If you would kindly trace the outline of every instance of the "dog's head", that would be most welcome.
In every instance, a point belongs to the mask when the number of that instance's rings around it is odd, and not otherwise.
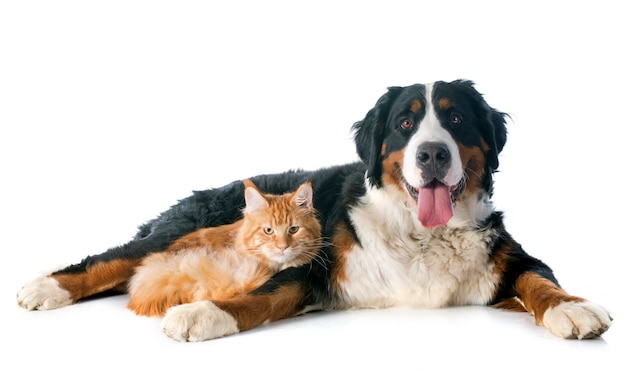
[[[498,167],[498,156],[506,141],[506,129],[505,124],[507,115],[490,107],[469,80],[457,80],[450,82],[437,82],[425,85],[420,84],[404,87],[390,87],[362,121],[355,123],[353,127],[358,154],[368,167],[367,178],[373,187],[396,186],[417,201],[418,218],[424,227],[433,227],[443,225],[452,217],[454,203],[472,194],[484,191],[492,195],[492,174]]]

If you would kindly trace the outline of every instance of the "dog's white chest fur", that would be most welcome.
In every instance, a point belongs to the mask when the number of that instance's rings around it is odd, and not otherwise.
[[[461,221],[451,221],[448,226],[431,229],[422,229],[415,216],[414,205],[399,192],[396,200],[389,200],[389,191],[380,194],[371,189],[364,204],[351,210],[350,217],[358,228],[357,232],[361,245],[355,245],[347,255],[345,271],[347,280],[340,282],[343,307],[385,307],[403,305],[431,308],[455,305],[486,304],[491,300],[499,279],[493,272],[489,257],[488,246],[493,238],[490,230],[480,230]],[[461,205],[457,213],[467,219],[467,208]],[[404,210],[399,212],[398,205],[404,205]]]

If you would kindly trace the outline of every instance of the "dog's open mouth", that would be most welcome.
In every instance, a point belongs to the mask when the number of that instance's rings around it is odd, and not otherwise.
[[[405,182],[407,189],[410,194],[417,202],[417,215],[418,219],[423,226],[427,228],[431,228],[444,225],[449,221],[453,214],[454,202],[459,193],[460,188],[456,185],[450,186],[444,184],[438,180],[435,179],[424,186],[416,188]]]

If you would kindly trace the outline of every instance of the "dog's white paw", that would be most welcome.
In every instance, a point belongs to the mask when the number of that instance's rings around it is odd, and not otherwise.
[[[50,310],[66,306],[73,303],[69,292],[61,288],[57,280],[47,276],[41,276],[25,284],[17,294],[17,301],[20,306],[28,310]]]
[[[181,341],[202,341],[221,337],[239,332],[236,320],[229,314],[220,309],[210,301],[200,301],[191,303],[179,305],[168,309],[161,323],[162,330],[168,337]]]
[[[544,313],[543,320],[544,325],[554,334],[563,338],[576,338],[580,339],[593,338],[599,336],[607,330],[611,326],[612,319],[608,312],[600,306],[588,301],[580,302],[564,302],[554,307],[550,308]]]

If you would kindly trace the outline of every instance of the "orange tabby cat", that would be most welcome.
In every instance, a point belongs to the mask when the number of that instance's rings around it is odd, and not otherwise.
[[[186,235],[173,242],[166,251],[149,255],[142,262],[131,279],[128,289],[130,300],[127,307],[139,315],[162,316],[171,306],[203,300],[214,300],[227,299],[256,289],[278,271],[310,262],[316,256],[321,240],[321,228],[312,205],[312,188],[309,182],[302,184],[296,191],[282,195],[262,194],[250,180],[244,180],[246,205],[243,211],[243,218],[229,225],[200,229]]]

